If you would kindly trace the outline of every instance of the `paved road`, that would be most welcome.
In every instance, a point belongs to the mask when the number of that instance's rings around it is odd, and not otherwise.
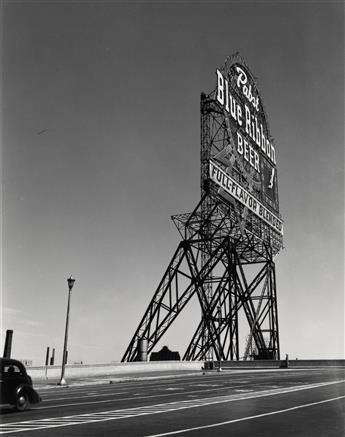
[[[23,413],[18,413],[8,409],[2,409],[0,434],[26,437],[111,436],[195,436],[202,437],[211,436],[273,436],[344,437],[344,424],[345,374],[344,369],[329,368],[323,369],[236,372],[229,371],[151,380],[139,379],[128,382],[44,388],[39,389],[44,402]]]

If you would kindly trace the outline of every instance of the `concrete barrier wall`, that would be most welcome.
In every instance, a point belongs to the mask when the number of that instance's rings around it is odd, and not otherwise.
[[[281,361],[273,360],[258,360],[256,361],[225,361],[221,362],[221,367],[224,368],[234,368],[238,369],[245,368],[263,368],[261,367],[270,368],[276,368],[280,366]],[[216,366],[219,363],[215,362]]]
[[[285,360],[254,360],[252,361],[230,361],[222,362],[221,364],[223,368],[278,368],[283,367],[286,362]],[[345,367],[345,360],[324,360],[320,359],[310,360],[288,360],[288,368],[314,367],[334,366],[341,367]]]
[[[203,365],[203,362],[166,361],[162,362],[156,361],[158,362],[144,362],[122,363],[101,364],[87,365],[67,365],[65,369],[65,378],[71,378],[101,376],[124,376],[135,373],[147,373],[149,377],[149,372],[166,371],[200,371]],[[34,381],[37,380],[46,378],[46,369],[44,365],[39,367],[27,367],[27,371]],[[59,366],[48,366],[47,371],[47,375],[48,379],[59,378],[61,374],[61,365]]]
[[[330,366],[345,367],[345,360],[339,360],[341,359],[337,360],[289,360],[289,367],[309,367]]]
[[[183,361],[160,361],[155,362],[114,363],[108,364],[80,365],[67,365],[65,371],[66,378],[90,377],[103,376],[116,376],[121,377],[135,373],[146,373],[148,377],[150,372],[165,371],[199,371],[204,367],[204,362],[198,361],[185,362]],[[285,360],[259,360],[255,361],[228,361],[220,363],[223,369],[237,369],[282,368],[285,364]],[[345,360],[289,360],[288,367],[293,368],[335,366],[345,367]],[[39,367],[27,367],[28,374],[35,380],[46,379],[46,369],[43,365]],[[61,374],[61,366],[48,366],[47,371],[47,375],[48,379],[59,378]],[[215,361],[215,367],[219,364]]]

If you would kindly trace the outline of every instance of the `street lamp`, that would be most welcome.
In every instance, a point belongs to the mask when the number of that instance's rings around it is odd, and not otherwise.
[[[221,310],[221,306],[219,306],[217,307],[218,313],[218,356],[219,360],[218,365],[218,372],[220,372],[222,371],[221,366],[221,356],[222,352],[221,341],[221,329],[220,331],[221,325],[221,321],[222,315]]]
[[[67,280],[69,293],[68,291],[68,301],[67,308],[66,323],[65,330],[64,343],[62,361],[62,365],[61,378],[58,384],[59,385],[67,385],[67,383],[64,377],[65,373],[65,366],[67,362],[67,351],[68,333],[69,319],[70,305],[70,301],[71,291],[73,287],[75,280],[71,275]]]

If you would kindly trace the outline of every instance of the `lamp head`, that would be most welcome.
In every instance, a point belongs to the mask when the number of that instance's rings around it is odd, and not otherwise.
[[[75,282],[75,280],[71,275],[67,280],[69,290],[71,291]]]

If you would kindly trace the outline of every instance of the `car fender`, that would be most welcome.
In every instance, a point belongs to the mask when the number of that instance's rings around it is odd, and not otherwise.
[[[39,403],[42,400],[40,396],[33,387],[27,384],[20,384],[16,389],[16,397],[20,396],[22,394],[26,394],[28,397],[31,404]]]

